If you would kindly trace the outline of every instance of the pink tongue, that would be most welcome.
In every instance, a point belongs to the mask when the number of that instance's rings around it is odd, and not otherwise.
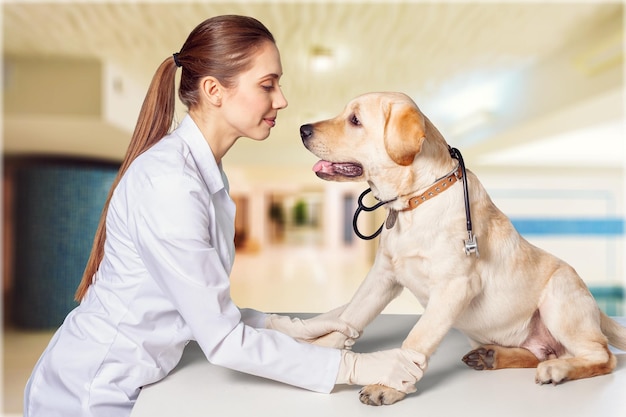
[[[327,161],[321,160],[320,160],[313,166],[312,170],[317,173],[317,172],[332,173],[333,171],[332,163]]]

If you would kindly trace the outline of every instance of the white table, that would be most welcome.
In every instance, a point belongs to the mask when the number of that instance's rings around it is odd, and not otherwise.
[[[418,391],[392,406],[374,407],[361,404],[358,399],[359,386],[339,386],[330,394],[320,394],[223,368],[209,364],[196,343],[192,342],[187,347],[180,363],[174,371],[162,381],[143,389],[133,410],[132,417],[186,417],[205,416],[306,417],[353,416],[434,417],[472,416],[481,417],[497,416],[510,417],[626,417],[626,353],[615,350],[618,358],[618,365],[613,374],[565,383],[557,386],[548,385],[540,386],[534,383],[535,369],[517,369],[490,371],[474,371],[461,362],[461,358],[469,350],[469,343],[459,331],[451,330],[431,360],[427,372],[417,385]],[[398,347],[418,318],[411,315],[380,315],[365,331],[363,336],[353,348],[358,353]],[[620,322],[626,326],[626,318],[619,318]]]

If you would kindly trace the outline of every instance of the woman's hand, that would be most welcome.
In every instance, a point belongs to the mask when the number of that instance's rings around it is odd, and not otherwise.
[[[298,340],[324,346],[340,348],[351,347],[354,343],[354,339],[358,338],[360,333],[338,318],[331,315],[325,314],[304,320],[275,314],[268,315],[266,323],[266,328],[276,330],[286,334]]]
[[[392,388],[404,394],[416,392],[415,383],[421,379],[427,366],[427,361],[425,355],[409,349],[392,349],[370,353],[356,353],[349,351],[343,351],[336,383],[341,384],[372,385],[379,385]]]

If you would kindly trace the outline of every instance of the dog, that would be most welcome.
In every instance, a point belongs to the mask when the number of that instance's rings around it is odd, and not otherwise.
[[[334,312],[343,320],[361,332],[404,288],[409,289],[424,307],[424,312],[402,343],[402,348],[421,352],[429,359],[451,327],[458,329],[469,338],[472,350],[461,359],[476,371],[509,368],[536,368],[536,384],[553,384],[611,373],[617,362],[608,345],[626,350],[626,330],[600,310],[584,282],[570,265],[525,240],[492,201],[477,177],[469,170],[463,170],[441,134],[410,97],[402,93],[364,93],[348,103],[342,113],[333,118],[301,126],[300,133],[304,146],[321,160],[312,167],[318,177],[333,181],[367,181],[375,198],[388,210],[386,226],[382,231],[373,265],[349,303]],[[383,385],[368,385],[360,391],[360,402],[371,405],[392,404],[404,398],[405,394]],[[318,339],[318,344],[339,347],[349,344],[344,335],[333,333]],[[472,229],[467,231],[466,193]]]

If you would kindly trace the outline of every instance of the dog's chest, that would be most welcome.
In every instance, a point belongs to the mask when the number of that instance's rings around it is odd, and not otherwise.
[[[429,216],[411,217],[403,213],[388,215],[386,224],[391,226],[384,231],[380,243],[380,249],[390,257],[399,260],[405,260],[414,258],[424,260],[432,258],[439,258],[449,252],[455,250],[454,243],[462,242],[466,232],[461,228],[453,228],[449,226],[450,219],[439,216]]]
[[[400,216],[393,228],[384,231],[381,240],[379,249],[382,255],[388,259],[396,281],[402,286],[407,288],[418,298],[421,303],[427,302],[429,297],[428,289],[432,287],[433,281],[459,273],[458,269],[464,267],[465,262],[458,262],[459,257],[466,258],[463,248],[463,244],[466,234],[462,227],[449,227],[448,220],[437,216],[430,217],[425,216],[408,222]]]
[[[433,260],[436,255],[434,251],[422,242],[413,240],[397,239],[391,239],[381,248],[383,256],[387,257],[395,279],[400,285],[407,288],[422,302],[426,302],[428,298],[427,288],[429,287],[430,272],[433,267]]]

